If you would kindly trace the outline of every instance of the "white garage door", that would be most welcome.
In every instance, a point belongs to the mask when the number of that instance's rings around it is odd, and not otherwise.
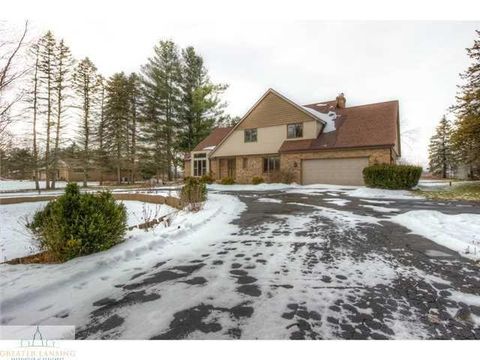
[[[362,171],[368,164],[368,157],[363,158],[328,159],[302,160],[302,180],[303,184],[327,184],[350,185],[364,185]]]

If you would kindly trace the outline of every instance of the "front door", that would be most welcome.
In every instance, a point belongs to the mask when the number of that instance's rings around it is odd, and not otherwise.
[[[228,159],[227,166],[227,171],[228,177],[235,179],[236,160],[235,158],[234,158],[230,158],[232,159]]]

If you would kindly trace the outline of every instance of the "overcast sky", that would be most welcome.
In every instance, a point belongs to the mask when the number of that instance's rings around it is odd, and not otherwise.
[[[333,99],[340,91],[345,93],[348,106],[399,99],[400,103],[401,125],[403,133],[403,157],[409,162],[426,164],[428,141],[437,122],[454,101],[460,72],[464,71],[470,62],[464,49],[473,45],[476,29],[480,29],[480,22],[378,22],[270,21],[173,21],[163,18],[157,22],[137,20],[126,27],[124,19],[109,17],[87,20],[83,19],[43,16],[39,19],[31,18],[33,31],[40,33],[50,28],[58,38],[66,39],[76,58],[91,57],[101,73],[108,76],[117,71],[137,71],[152,53],[152,48],[158,40],[171,39],[181,46],[193,45],[204,58],[212,80],[230,85],[224,97],[231,115],[243,115],[270,86],[299,104]]]

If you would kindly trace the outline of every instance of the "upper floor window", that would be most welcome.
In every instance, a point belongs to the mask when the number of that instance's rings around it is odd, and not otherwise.
[[[256,142],[257,140],[257,130],[256,128],[254,129],[245,129],[244,132],[244,142]]]
[[[287,127],[287,138],[299,138],[303,137],[303,123],[296,123],[294,124],[288,124]]]

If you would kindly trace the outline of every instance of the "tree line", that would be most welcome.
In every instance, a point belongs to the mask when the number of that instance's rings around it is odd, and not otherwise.
[[[30,122],[31,144],[28,149],[2,147],[0,157],[3,161],[1,177],[8,173],[9,169],[23,166],[23,177],[31,170],[39,190],[40,171],[45,175],[45,188],[55,188],[60,159],[68,155],[76,159],[83,172],[83,185],[87,186],[89,169],[100,170],[100,180],[104,171],[115,171],[118,184],[126,177],[132,184],[140,177],[147,179],[153,177],[171,180],[175,178],[183,164],[183,154],[192,150],[216,126],[229,125],[235,120],[225,113],[226,104],[221,98],[228,85],[212,83],[202,56],[191,46],[181,48],[171,40],[161,41],[154,46],[152,54],[136,73],[117,72],[107,78],[101,75],[91,58],[74,59],[68,46],[63,39],[58,39],[49,30],[30,46],[27,61],[29,65],[28,83],[24,100]],[[75,126],[75,136],[69,136],[66,129]]]
[[[467,170],[468,178],[473,179],[480,177],[480,31],[476,30],[477,37],[472,47],[467,49],[467,54],[471,60],[471,64],[464,73],[460,74],[462,81],[455,103],[450,109],[451,114],[454,115],[454,120],[448,120],[446,116],[442,117],[434,135],[430,138],[429,153],[429,164],[430,172],[443,178],[454,176],[458,170],[459,166],[464,166]]]

